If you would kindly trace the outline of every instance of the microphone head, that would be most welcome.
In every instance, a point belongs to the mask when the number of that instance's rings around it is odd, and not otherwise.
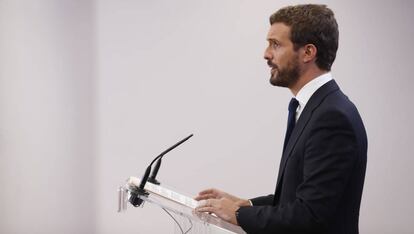
[[[158,172],[161,164],[162,158],[161,156],[157,161],[156,165],[155,166],[152,171],[151,175],[148,179],[148,182],[150,182],[154,184],[159,185],[160,183],[156,178]]]

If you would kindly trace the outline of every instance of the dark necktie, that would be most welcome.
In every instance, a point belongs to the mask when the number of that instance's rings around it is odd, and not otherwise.
[[[295,126],[296,120],[295,118],[296,114],[296,110],[299,104],[299,102],[294,98],[292,98],[289,104],[288,111],[289,109],[288,120],[287,129],[284,142],[283,152],[283,154],[285,150],[290,137]]]

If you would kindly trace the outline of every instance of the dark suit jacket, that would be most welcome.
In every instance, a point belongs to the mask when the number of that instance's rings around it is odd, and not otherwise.
[[[364,126],[360,116],[355,106],[341,91],[335,81],[331,80],[316,91],[309,100],[296,124],[281,160],[275,194],[252,199],[253,206],[239,208],[237,220],[240,226],[248,233],[279,233],[283,234],[298,233],[343,234],[358,234],[358,224],[360,204],[365,175],[367,156],[367,138]]]

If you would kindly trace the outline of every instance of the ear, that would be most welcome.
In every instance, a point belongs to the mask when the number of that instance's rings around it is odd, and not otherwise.
[[[305,44],[307,45],[303,46],[303,62],[306,63],[310,62],[311,61],[316,60],[317,50],[316,46],[312,44]]]

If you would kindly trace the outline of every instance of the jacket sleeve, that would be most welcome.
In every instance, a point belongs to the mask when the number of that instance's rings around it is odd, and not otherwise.
[[[290,202],[280,205],[273,206],[269,205],[262,206],[240,207],[238,215],[238,223],[247,233],[306,233],[320,230],[324,230],[329,222],[330,217],[334,214],[357,160],[358,154],[358,147],[356,141],[356,137],[351,124],[346,115],[337,110],[326,112],[322,115],[318,115],[310,124],[310,134],[308,138],[304,143],[303,166],[303,180],[296,190],[296,198]],[[258,201],[266,200],[261,198]]]
[[[258,206],[271,205],[273,204],[274,196],[275,195],[269,195],[267,196],[262,196],[250,199],[251,203],[252,201],[253,206]]]

